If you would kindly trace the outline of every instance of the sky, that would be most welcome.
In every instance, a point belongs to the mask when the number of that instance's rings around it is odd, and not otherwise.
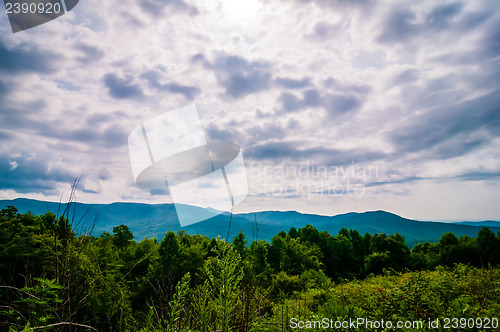
[[[242,1],[224,0],[83,0],[70,12],[55,20],[28,30],[12,34],[6,12],[0,13],[0,199],[29,198],[56,201],[67,199],[72,181],[82,174],[76,197],[78,201],[90,203],[131,202],[164,203],[173,202],[167,190],[143,190],[135,183],[128,151],[128,135],[141,124],[164,113],[190,105],[196,105],[207,141],[232,142],[241,148],[248,180],[248,196],[234,211],[290,210],[327,215],[383,209],[408,218],[424,220],[500,220],[500,7],[493,1],[249,0]]]

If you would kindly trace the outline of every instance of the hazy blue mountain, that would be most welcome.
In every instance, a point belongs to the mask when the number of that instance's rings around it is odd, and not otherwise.
[[[500,231],[500,222],[493,221],[452,223],[434,222],[410,220],[385,211],[375,211],[360,213],[350,213],[333,216],[326,216],[310,214],[304,214],[294,211],[263,211],[255,213],[236,214],[232,216],[229,238],[232,239],[239,231],[243,231],[250,241],[255,238],[270,241],[272,237],[282,230],[288,231],[291,227],[299,228],[311,224],[321,231],[325,230],[334,236],[343,227],[357,229],[362,235],[367,232],[371,234],[380,233],[393,234],[398,232],[405,237],[407,243],[410,247],[419,242],[437,242],[442,234],[450,231],[459,236],[466,235],[475,237],[482,226],[488,226],[495,232]],[[134,234],[136,240],[141,240],[145,237],[161,239],[164,233],[170,230],[175,232],[182,230],[190,234],[201,234],[210,237],[220,236],[225,239],[228,233],[230,216],[226,213],[187,227],[180,227],[173,204],[114,203],[110,204],[91,204],[75,203],[71,205],[69,217],[80,233],[88,233],[94,221],[93,234],[98,235],[105,231],[111,232],[113,227],[122,224],[126,224]],[[50,211],[60,215],[67,207],[67,203],[48,202],[26,199],[0,200],[0,208],[4,208],[9,205],[14,205],[22,214],[30,211],[36,215]],[[194,213],[208,212],[198,208],[192,207]]]
[[[462,225],[466,225],[484,227],[482,226],[491,227],[500,227],[500,222],[498,221],[486,220],[488,221],[470,221],[454,222],[457,224]]]

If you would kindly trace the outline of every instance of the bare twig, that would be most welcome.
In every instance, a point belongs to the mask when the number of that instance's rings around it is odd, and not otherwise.
[[[230,232],[232,219],[233,213],[234,203],[233,199],[231,199],[232,203],[231,207],[229,223],[228,228],[228,232],[226,238],[226,242],[228,242],[228,240]]]
[[[52,327],[61,326],[72,326],[79,327],[92,330],[93,331],[99,331],[95,328],[87,325],[69,322],[58,322],[60,323],[49,324],[44,326],[40,326],[34,327],[28,329],[22,330],[22,332],[31,331],[40,329],[44,329]]]

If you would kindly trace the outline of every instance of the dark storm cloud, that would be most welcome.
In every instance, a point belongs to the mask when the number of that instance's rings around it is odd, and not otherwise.
[[[500,137],[500,96],[497,92],[483,97],[454,106],[443,107],[412,118],[411,124],[396,129],[389,135],[389,139],[397,148],[397,154],[416,152],[436,158],[443,159],[461,156],[489,142],[488,138],[478,134],[484,134],[494,137]]]
[[[195,15],[199,13],[198,9],[194,6],[190,5],[184,0],[141,0],[139,3],[141,8],[150,15],[155,17],[159,17],[163,15],[166,9],[172,9],[176,11],[182,12],[186,12],[190,15]]]
[[[311,85],[310,79],[306,77],[299,80],[297,79],[288,78],[284,77],[277,77],[274,81],[277,86],[288,89],[299,89],[307,87]]]
[[[270,86],[272,81],[270,72],[271,68],[270,63],[263,61],[250,61],[238,56],[229,56],[224,54],[217,57],[212,65],[207,61],[203,64],[214,71],[220,85],[224,87],[227,95],[234,99],[238,99],[253,93],[259,92],[266,89]],[[197,60],[191,60],[197,62],[204,62],[197,54]]]
[[[272,160],[287,159],[297,161],[312,160],[326,166],[345,165],[353,163],[365,162],[382,159],[385,155],[381,152],[375,151],[357,149],[349,150],[342,150],[324,147],[300,148],[301,142],[273,142],[255,146],[246,150],[246,158],[258,160]]]
[[[60,63],[61,58],[59,55],[49,52],[43,51],[32,46],[28,48],[23,46],[19,46],[9,49],[0,41],[0,72],[15,73],[25,72],[48,73],[53,72],[57,70],[57,64]]]
[[[104,84],[108,87],[110,95],[114,98],[119,99],[140,99],[143,97],[143,93],[141,89],[137,84],[133,84],[131,78],[121,78],[114,74],[111,73],[104,76]]]
[[[294,94],[287,92],[282,93],[279,99],[280,102],[284,111],[291,112],[298,111],[310,107],[322,107],[330,116],[341,115],[357,109],[361,104],[360,100],[354,95],[346,95],[338,93],[328,93],[321,95],[319,91],[315,89],[309,89],[303,92],[302,97],[298,97]]]
[[[78,59],[81,63],[86,64],[90,64],[95,62],[103,58],[104,56],[104,52],[98,48],[96,47],[84,44],[78,44],[77,46],[76,44],[76,49],[82,52],[83,56],[79,57]]]
[[[187,86],[178,84],[174,82],[170,82],[162,84],[159,79],[159,73],[152,71],[150,71],[142,75],[142,77],[146,78],[151,86],[156,89],[160,91],[166,91],[174,93],[182,94],[185,98],[192,101],[195,97],[200,91],[197,87],[193,86]]]
[[[56,189],[58,183],[65,183],[70,184],[76,176],[65,170],[51,165],[51,161],[47,154],[42,155],[24,155],[12,158],[7,155],[0,155],[0,189],[5,190],[12,189],[19,193],[53,193]]]

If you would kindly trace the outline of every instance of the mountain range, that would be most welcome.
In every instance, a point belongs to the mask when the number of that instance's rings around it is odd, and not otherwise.
[[[174,204],[164,204],[124,203],[99,204],[72,203],[70,207],[69,219],[76,228],[77,233],[89,233],[91,229],[93,235],[99,235],[106,231],[111,233],[114,226],[126,224],[133,233],[135,240],[140,241],[146,237],[161,239],[166,232],[171,230],[175,232],[182,230],[189,234],[200,234],[210,237],[232,238],[237,235],[239,231],[243,231],[249,240],[258,239],[270,241],[272,237],[282,230],[287,232],[292,227],[298,228],[311,224],[321,231],[326,231],[333,235],[337,234],[342,227],[358,230],[362,235],[367,232],[371,234],[380,233],[393,234],[398,232],[405,237],[407,245],[411,248],[418,242],[437,242],[443,233],[452,231],[457,237],[464,235],[475,237],[483,225],[495,232],[500,231],[500,221],[467,221],[450,223],[430,221],[419,221],[404,218],[395,214],[384,211],[372,211],[360,213],[353,212],[331,216],[305,214],[294,211],[265,211],[230,215],[226,213],[213,217],[202,222],[183,227],[179,223]],[[21,214],[29,211],[34,214],[41,214],[50,211],[59,215],[66,209],[67,203],[50,202],[21,198],[11,200],[0,200],[0,210],[10,205],[16,207]],[[193,213],[202,213],[210,216],[211,210],[192,207]],[[228,237],[229,220],[231,224]]]

